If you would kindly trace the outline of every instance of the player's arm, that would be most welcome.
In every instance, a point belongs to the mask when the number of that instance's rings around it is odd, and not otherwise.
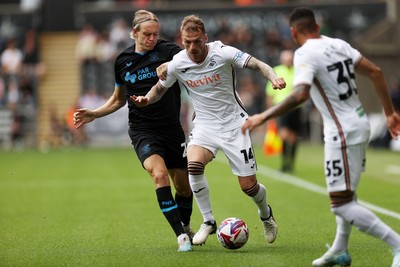
[[[274,89],[282,89],[286,87],[286,83],[283,77],[277,77],[277,75],[273,68],[267,64],[259,60],[254,57],[251,57],[249,61],[245,67],[252,70],[256,71],[262,74],[266,79],[270,80]]]
[[[151,104],[160,100],[165,93],[168,89],[168,87],[165,87],[160,84],[160,81],[158,81],[145,96],[138,96],[134,95],[130,96],[130,98],[135,105],[139,107],[143,107]]]
[[[359,74],[366,76],[372,81],[374,88],[379,98],[386,116],[387,123],[387,127],[392,137],[395,139],[400,135],[400,117],[398,113],[394,109],[389,92],[387,84],[385,79],[384,74],[380,68],[363,56],[358,65],[356,66],[355,71]]]
[[[247,129],[251,131],[256,127],[262,124],[268,120],[279,116],[292,110],[303,103],[309,99],[310,95],[310,91],[311,85],[302,84],[295,87],[293,92],[281,102],[279,104],[275,105],[261,113],[259,113],[249,117],[243,125],[241,129],[242,129],[242,133],[245,133]]]
[[[112,113],[116,111],[122,107],[126,104],[125,87],[121,87],[116,85],[114,89],[113,95],[109,98],[107,102],[98,108],[94,110],[83,108],[77,109],[74,115],[74,123],[76,128],[80,128],[83,124],[88,123],[98,118],[103,117]]]

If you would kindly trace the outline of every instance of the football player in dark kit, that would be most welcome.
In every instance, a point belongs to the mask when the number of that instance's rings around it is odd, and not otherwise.
[[[178,251],[192,251],[190,239],[194,234],[190,227],[190,220],[192,209],[193,197],[188,179],[186,151],[186,138],[180,122],[180,108],[181,102],[179,85],[175,84],[173,90],[169,90],[159,102],[142,108],[136,107],[128,97],[132,95],[145,95],[158,80],[156,69],[161,64],[170,61],[182,48],[171,42],[159,39],[159,22],[157,17],[151,12],[144,10],[139,10],[135,14],[132,24],[131,38],[135,40],[135,44],[121,52],[115,62],[115,86],[113,94],[104,105],[94,110],[83,108],[77,110],[74,115],[74,123],[77,128],[96,119],[112,113],[124,106],[128,99],[129,115],[129,135],[137,155],[143,166],[151,176],[155,185],[157,198],[160,208],[177,236],[179,246]],[[174,199],[171,191],[170,176],[176,191]]]

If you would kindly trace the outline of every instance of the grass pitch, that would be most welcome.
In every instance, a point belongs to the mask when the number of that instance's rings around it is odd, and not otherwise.
[[[289,182],[269,177],[265,170],[278,169],[280,157],[265,157],[259,148],[256,152],[259,167],[258,180],[267,186],[268,198],[279,226],[279,236],[273,245],[265,243],[256,207],[250,199],[241,192],[236,178],[231,172],[222,153],[205,169],[211,189],[211,199],[215,216],[218,221],[234,216],[242,218],[249,225],[250,235],[248,243],[239,250],[227,250],[219,244],[215,235],[210,236],[206,244],[189,253],[178,253],[176,238],[159,210],[151,178],[143,169],[131,148],[87,149],[70,148],[43,153],[36,151],[12,152],[0,152],[0,266],[219,266],[311,266],[311,261],[326,252],[325,244],[333,241],[335,230],[335,220],[329,209],[329,200],[326,194],[317,193]],[[400,219],[395,216],[400,214],[400,153],[370,149],[367,156],[367,171],[363,174],[359,190],[359,199],[393,212],[394,216],[375,213],[382,219],[400,233]],[[353,229],[349,248],[353,258],[353,266],[390,266],[392,259],[389,247],[381,240],[368,236]],[[295,176],[324,188],[323,151],[321,146],[304,143],[299,146]],[[195,203],[191,225],[196,231],[203,220]]]

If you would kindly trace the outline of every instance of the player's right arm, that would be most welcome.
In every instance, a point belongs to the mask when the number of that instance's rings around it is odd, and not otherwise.
[[[122,87],[116,85],[114,89],[114,93],[108,100],[105,104],[94,110],[83,108],[77,109],[74,115],[74,123],[76,128],[80,128],[83,124],[88,123],[98,118],[103,117],[112,113],[123,107],[126,103],[125,89],[123,85]]]
[[[306,101],[310,98],[310,90],[311,86],[307,84],[298,84],[294,89],[292,93],[288,96],[281,102],[273,106],[261,113],[259,113],[249,117],[245,122],[241,128],[243,134],[248,130],[251,132],[254,128],[273,118],[277,117],[288,112],[292,110]]]

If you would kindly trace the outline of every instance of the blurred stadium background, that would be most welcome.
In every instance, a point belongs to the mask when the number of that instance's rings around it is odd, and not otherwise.
[[[287,15],[294,6],[310,6],[316,11],[324,35],[345,38],[363,53],[378,64],[385,72],[396,108],[400,109],[400,6],[400,0],[367,0],[361,1],[325,0],[180,0],[129,0],[0,0],[0,52],[1,60],[0,93],[0,150],[72,146],[111,146],[128,145],[126,108],[86,126],[82,131],[75,130],[71,125],[73,111],[79,106],[97,107],[107,100],[114,89],[113,62],[119,51],[132,44],[128,34],[134,12],[139,9],[147,9],[152,11],[160,18],[162,38],[173,40],[180,44],[178,31],[181,19],[188,14],[198,14],[204,19],[210,40],[219,40],[248,52],[272,66],[277,65],[281,49],[295,49],[287,24]],[[371,119],[372,131],[372,144],[381,147],[391,147],[377,98],[368,80],[359,77],[359,94]],[[245,70],[239,70],[238,90],[250,114],[265,109],[265,81]],[[303,107],[303,122],[304,128],[302,139],[314,142],[321,142],[321,120],[309,103]],[[189,104],[183,95],[182,119],[185,129],[189,128],[188,115]],[[262,142],[263,129],[259,129],[259,138],[255,138],[256,142]]]

